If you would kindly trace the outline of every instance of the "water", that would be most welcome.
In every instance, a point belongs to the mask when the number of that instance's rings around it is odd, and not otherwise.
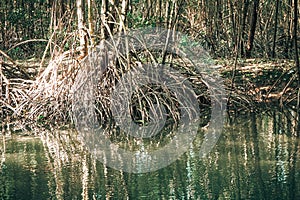
[[[196,155],[199,151],[197,138],[190,146],[189,151],[168,167],[156,171],[143,174],[132,174],[118,171],[105,166],[91,157],[77,141],[73,139],[76,133],[68,131],[41,134],[41,137],[21,136],[1,137],[1,156],[0,199],[300,199],[300,140],[294,131],[296,124],[292,113],[283,113],[275,112],[270,115],[252,115],[240,116],[227,121],[223,132],[217,144],[209,155],[202,160]]]

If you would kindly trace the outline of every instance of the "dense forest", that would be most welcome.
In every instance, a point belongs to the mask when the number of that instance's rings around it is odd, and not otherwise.
[[[212,56],[219,58],[233,58],[237,51],[239,57],[280,58],[295,59],[295,41],[297,37],[297,16],[299,12],[297,8],[298,0],[278,0],[274,1],[266,0],[225,1],[221,0],[213,1],[165,1],[161,0],[149,1],[138,1],[122,0],[112,1],[108,0],[100,1],[96,0],[56,1],[47,0],[33,1],[26,0],[14,1],[5,0],[0,3],[1,15],[0,23],[1,23],[0,49],[13,58],[20,59],[31,57],[41,57],[49,39],[51,39],[51,50],[66,50],[77,44],[70,44],[70,41],[66,42],[67,38],[74,34],[78,37],[78,31],[82,29],[88,33],[89,38],[88,45],[97,44],[100,40],[108,37],[109,33],[115,33],[125,28],[133,28],[149,26],[160,26],[184,32],[199,40],[205,49],[209,50]]]
[[[298,52],[299,12],[297,0],[246,0],[242,1],[232,0],[218,0],[214,1],[204,0],[141,0],[40,0],[36,1],[24,0],[5,0],[0,2],[0,56],[1,110],[0,117],[7,123],[15,118],[45,123],[46,122],[69,121],[70,100],[69,91],[72,85],[82,59],[87,56],[88,50],[116,34],[124,32],[129,29],[148,27],[161,27],[182,32],[197,40],[216,62],[222,65],[221,71],[226,79],[225,84],[229,92],[230,105],[235,109],[245,108],[258,102],[278,102],[282,105],[292,105],[294,109],[298,108],[299,101],[297,88],[300,82],[300,74]],[[109,115],[109,111],[105,110],[106,103],[100,100],[103,108],[100,113]]]

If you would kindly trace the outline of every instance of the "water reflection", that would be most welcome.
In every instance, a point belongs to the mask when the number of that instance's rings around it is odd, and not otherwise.
[[[1,145],[2,161],[0,197],[7,199],[226,199],[300,199],[300,170],[299,139],[295,130],[297,126],[294,113],[284,113],[274,112],[267,115],[250,114],[229,119],[217,144],[209,155],[203,159],[199,159],[199,145],[203,140],[201,132],[190,146],[188,152],[184,154],[175,162],[169,166],[154,172],[139,174],[134,174],[122,172],[106,167],[102,163],[95,160],[78,141],[76,132],[64,131],[42,134],[42,140],[33,139],[25,140],[11,138]]]
[[[1,158],[0,191],[0,199],[44,199],[51,198],[52,194],[52,188],[48,186],[51,180],[52,173],[49,169],[49,164],[45,157],[45,153],[43,144],[39,138],[27,137],[18,137],[8,138],[1,136],[0,153],[1,151]]]

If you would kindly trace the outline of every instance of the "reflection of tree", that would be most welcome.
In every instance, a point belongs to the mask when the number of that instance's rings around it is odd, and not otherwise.
[[[89,181],[84,179],[83,173],[78,174],[78,172],[84,172],[81,165],[85,165],[84,161],[79,155],[84,153],[78,141],[74,140],[74,133],[58,131],[56,131],[50,134],[46,133],[42,134],[42,140],[46,149],[47,154],[46,155],[51,165],[50,169],[54,175],[54,179],[49,184],[50,189],[55,188],[54,196],[58,199],[65,199],[66,196],[80,196],[80,191],[83,191],[87,188],[81,187],[80,183],[86,186],[85,182]],[[84,199],[84,196],[81,197]],[[81,194],[84,195],[84,193]]]
[[[1,170],[5,161],[6,146],[6,142],[5,137],[2,136],[2,145],[0,147],[1,159],[0,164]]]
[[[262,173],[260,163],[260,152],[259,143],[258,132],[257,128],[256,119],[257,117],[255,113],[252,113],[251,116],[251,125],[250,123],[251,128],[250,129],[253,141],[253,147],[254,153],[253,151],[254,157],[254,166],[257,183],[259,186],[260,187],[255,187],[256,189],[255,193],[256,192],[258,192],[259,199],[266,199],[265,187],[263,178],[262,177]]]
[[[204,132],[200,131],[189,151],[168,167],[152,172],[140,174],[133,174],[118,171],[105,166],[88,154],[84,150],[76,141],[76,136],[74,132],[62,133],[54,133],[55,136],[45,136],[48,154],[52,164],[50,169],[55,176],[49,185],[55,197],[55,188],[57,199],[71,198],[90,199],[108,199],[112,198],[119,199],[139,199],[143,198],[160,199],[246,199],[255,198],[259,199],[278,198],[299,199],[299,175],[298,171],[299,149],[299,142],[293,137],[288,137],[284,134],[278,134],[278,130],[286,128],[278,125],[280,119],[285,123],[290,120],[295,123],[291,115],[283,115],[279,117],[277,112],[272,116],[260,116],[255,113],[244,118],[238,118],[226,128],[217,145],[207,157],[201,159],[197,156],[199,152],[198,146],[203,142]],[[285,180],[281,182],[276,179],[282,172],[282,166],[285,170],[284,174]],[[118,158],[120,162],[122,162],[122,158]]]
[[[241,155],[240,153],[240,149],[236,148],[239,147],[238,143],[236,143],[236,139],[232,137],[233,138],[231,138],[234,143],[233,148],[234,154],[237,156],[234,156],[234,167],[236,170],[236,182],[235,186],[237,191],[236,192],[236,197],[237,199],[241,199],[241,193],[240,176],[240,171],[239,167],[240,169],[239,162],[239,156],[237,155]],[[230,122],[231,122],[230,126],[233,127],[234,127],[234,125],[231,120]]]
[[[43,134],[42,139],[47,151],[46,155],[51,165],[50,169],[54,175],[54,179],[48,182],[50,189],[55,188],[52,195],[57,199],[64,199],[68,198],[73,199],[102,199],[103,197],[108,198],[126,199],[128,196],[126,185],[124,181],[124,173],[116,171],[105,166],[90,155],[92,154],[87,153],[84,147],[80,144],[75,132],[69,131],[56,131],[49,134]]]
[[[289,175],[287,179],[290,184],[289,185],[289,199],[295,199],[299,198],[299,196],[297,197],[296,198],[297,190],[299,191],[299,184],[298,182],[298,187],[297,189],[296,177],[297,159],[299,159],[299,154],[298,156],[299,150],[299,139],[296,139],[295,142],[290,142],[288,146],[291,151],[289,153],[289,157],[288,161],[289,167]],[[299,134],[300,126],[300,121],[298,120],[297,119],[296,124],[297,130],[296,130]]]
[[[1,141],[3,138],[3,144],[0,143],[0,149],[2,154],[2,158],[0,172],[0,199],[45,199],[49,196],[51,192],[48,192],[47,182],[49,178],[47,171],[48,166],[45,159],[44,155],[44,151],[42,151],[42,143],[38,139],[30,137],[16,137],[10,138],[4,137],[0,137]]]

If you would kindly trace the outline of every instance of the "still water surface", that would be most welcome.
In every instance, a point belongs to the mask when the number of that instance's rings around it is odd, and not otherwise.
[[[199,148],[196,141],[190,145],[189,151],[168,167],[152,172],[141,174],[133,174],[122,172],[106,167],[101,163],[92,158],[77,141],[72,140],[71,134],[76,134],[70,131],[62,131],[50,134],[49,133],[41,134],[41,137],[19,136],[1,137],[1,149],[0,199],[126,199],[300,199],[300,139],[293,130],[296,125],[292,113],[283,113],[275,112],[270,115],[252,115],[240,116],[227,121],[222,134],[217,144],[209,155],[201,160],[197,155]]]

